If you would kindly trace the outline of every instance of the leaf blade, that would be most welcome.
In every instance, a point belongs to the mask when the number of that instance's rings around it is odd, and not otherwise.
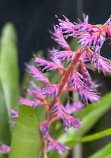
[[[91,156],[88,158],[100,158],[98,157],[102,158],[109,155],[110,153],[111,155],[111,141],[110,143],[97,152],[95,153]]]
[[[0,62],[0,75],[1,81],[3,88],[4,93],[7,107],[15,107],[13,106],[17,105],[18,99],[18,93],[19,95],[18,88],[18,82],[19,77],[18,68],[18,59],[17,55],[16,38],[16,34],[14,26],[10,23],[7,23],[4,27],[2,31],[1,43],[1,47],[0,49],[1,53]]]
[[[23,157],[32,158],[37,158],[38,154],[39,154],[40,142],[39,124],[38,118],[36,112],[32,107],[28,107],[28,106],[23,105],[19,107],[21,108],[20,109],[19,116],[17,119],[15,127],[13,132],[12,139],[11,151],[9,157],[10,158],[25,158]]]
[[[67,144],[70,144],[72,146],[78,143],[88,142],[91,141],[102,138],[103,137],[111,135],[111,128],[105,130],[104,131],[98,132],[94,134],[83,137],[77,140],[68,142]]]

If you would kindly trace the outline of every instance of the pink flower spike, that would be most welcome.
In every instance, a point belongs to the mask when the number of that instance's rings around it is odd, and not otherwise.
[[[105,58],[99,55],[98,62],[98,67],[97,67],[99,71],[99,68],[101,68],[103,72],[110,72],[111,70],[111,64],[108,59]]]
[[[29,82],[34,89],[39,92],[41,92],[41,88],[36,85],[33,81],[29,81]]]
[[[82,65],[81,68],[81,73],[83,77],[84,88],[90,89],[91,88],[95,88],[96,86],[97,85],[93,82],[92,81],[91,77],[88,71],[84,65]]]
[[[66,133],[67,136],[68,130],[67,128],[72,126],[73,127],[77,129],[79,129],[81,127],[80,120],[73,117],[66,113],[64,113],[63,123],[64,125],[64,129]]]
[[[20,97],[20,103],[18,104],[22,105],[22,104],[33,107],[36,107],[42,104],[41,103],[40,101],[35,99],[36,100],[30,100]]]
[[[55,95],[53,94],[57,95],[59,88],[58,84],[52,84],[50,85],[49,85],[44,88],[43,87],[42,94],[44,95],[48,95],[49,97]]]
[[[80,89],[83,85],[83,80],[82,82],[83,76],[78,72],[73,72],[71,75],[70,81],[71,85],[71,87],[74,86],[74,87],[78,92]]]
[[[40,125],[40,132],[43,133],[47,140],[49,140],[50,139],[49,130],[48,126],[45,121],[43,122],[41,122]]]
[[[9,108],[9,112],[12,114],[12,118],[17,118],[18,116],[18,111],[16,111],[12,109]]]
[[[100,96],[96,93],[92,91],[87,89],[81,88],[79,92],[80,96],[87,101],[90,100],[92,102],[98,102],[100,98]]]
[[[28,67],[30,71],[29,71],[32,75],[33,77],[37,79],[37,80],[46,84],[49,85],[50,83],[47,77],[34,66],[32,64],[31,66],[27,65],[27,67]]]
[[[50,151],[52,152],[55,148],[59,154],[62,155],[64,151],[69,151],[69,149],[71,149],[66,146],[56,141],[51,138],[47,148],[47,152]]]
[[[77,52],[69,51],[60,51],[58,52],[57,52],[54,54],[58,60],[59,59],[65,60],[65,58],[68,62],[70,58],[72,61],[74,59]]]
[[[10,147],[8,145],[2,144],[0,147],[0,153],[7,154],[10,152]]]
[[[47,61],[43,59],[36,57],[35,60],[35,62],[41,66],[44,66],[44,71],[45,69],[51,71],[52,70],[56,70],[58,67],[56,64],[50,61]]]
[[[72,105],[66,104],[65,110],[68,114],[72,114],[81,110],[84,106],[84,104],[80,102],[77,103]]]
[[[55,114],[56,115],[63,119],[64,117],[65,108],[64,107],[62,104],[55,104],[52,109],[52,113],[53,111]]]
[[[55,51],[53,50],[50,52],[52,56],[51,57],[52,60],[57,66],[62,67],[63,67],[63,65],[61,61],[61,60],[56,58],[55,54],[57,51],[58,50]]]
[[[70,48],[68,44],[65,40],[61,29],[57,26],[54,26],[54,33],[52,33],[54,37],[53,39],[63,48],[67,50],[70,50]]]
[[[69,19],[64,16],[65,20],[66,21],[59,19],[58,19],[60,27],[62,30],[63,31],[65,32],[63,33],[68,33],[68,36],[72,36],[73,35],[75,30],[74,29],[75,25],[69,21]]]
[[[34,97],[38,99],[38,98],[42,100],[44,100],[46,96],[41,94],[43,93],[40,91],[33,90],[27,89],[27,94]]]

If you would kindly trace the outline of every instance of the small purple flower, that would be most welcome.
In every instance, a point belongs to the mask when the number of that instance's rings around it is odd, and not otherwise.
[[[27,89],[27,91],[28,95],[38,98],[42,100],[46,99],[45,98],[45,95],[42,95],[42,91],[40,87],[37,86],[34,82],[30,81],[29,82],[33,88],[34,90]]]
[[[91,58],[91,63],[93,63],[93,64],[98,70],[98,72],[100,68],[101,68],[103,72],[110,72],[111,70],[111,66],[110,62],[107,58],[103,57],[100,55],[98,55],[98,57],[95,61],[93,58],[94,54],[95,53],[91,51],[91,54],[88,54],[89,62]]]
[[[97,63],[97,67],[99,71],[99,68],[101,68],[103,72],[107,72],[111,71],[111,64],[108,59],[105,58],[99,55]]]
[[[43,122],[41,123],[40,124],[40,132],[44,134],[44,135],[49,141],[50,138],[48,125],[44,122]]]
[[[63,48],[67,50],[70,50],[70,48],[68,44],[64,38],[62,31],[58,26],[54,26],[54,33],[52,33],[54,37],[53,39]]]
[[[68,114],[72,114],[81,110],[84,106],[84,104],[80,102],[74,104],[73,105],[67,104],[66,105],[65,110]]]
[[[62,155],[64,151],[69,151],[69,148],[66,146],[52,139],[51,139],[49,143],[48,142],[47,152],[50,151],[52,152],[55,148],[59,154]]]
[[[42,92],[34,90],[27,89],[27,94],[34,97],[38,99],[44,100],[46,96],[41,94],[43,93]]]
[[[10,147],[8,145],[2,144],[0,147],[0,153],[8,154],[10,151]]]
[[[68,62],[70,58],[72,60],[75,58],[76,52],[72,51],[60,51],[58,52],[57,52],[54,54],[58,60],[59,59],[65,60],[65,58]]]
[[[55,55],[54,54],[59,51],[54,49],[50,52],[52,56],[51,57],[52,60],[57,66],[62,67],[63,67],[63,65],[60,59],[57,59]]]
[[[9,121],[10,127],[10,129],[13,129],[16,123],[16,121],[11,121],[13,120]]]
[[[62,104],[55,104],[52,109],[52,112],[56,113],[54,114],[57,115],[61,118],[63,119],[64,117],[65,108],[64,107]]]
[[[93,102],[98,102],[100,98],[100,96],[95,92],[94,92],[91,90],[83,88],[81,88],[79,92],[80,96],[84,99],[85,99],[85,101],[91,100],[89,101]]]
[[[44,88],[43,87],[42,94],[44,95],[48,95],[49,97],[55,95],[53,94],[57,95],[59,88],[60,87],[56,84],[53,84],[49,85]]]
[[[29,82],[34,89],[39,92],[41,92],[41,88],[36,85],[33,81],[29,81]]]
[[[20,103],[18,104],[22,105],[22,104],[33,107],[36,107],[42,104],[41,103],[39,100],[33,99],[35,100],[30,100],[20,97]]]
[[[82,65],[81,72],[81,73],[83,77],[84,88],[88,89],[93,88],[97,87],[96,86],[94,82],[93,83],[90,75],[88,71],[84,65]]]
[[[51,71],[52,70],[56,70],[58,67],[56,64],[50,61],[49,61],[36,57],[35,60],[35,62],[41,66],[44,66],[44,71],[45,69]]]
[[[83,85],[83,80],[82,82],[83,76],[78,72],[73,72],[71,75],[70,81],[71,85],[71,87],[74,86],[78,92],[80,89]]]
[[[9,112],[11,113],[12,117],[13,118],[17,118],[18,116],[18,111],[16,111],[12,109],[9,108]]]
[[[69,19],[64,16],[65,20],[66,21],[59,19],[58,19],[60,27],[64,32],[65,33],[69,34],[66,36],[68,37],[69,36],[73,36],[75,29],[74,30],[75,25],[69,21]]]

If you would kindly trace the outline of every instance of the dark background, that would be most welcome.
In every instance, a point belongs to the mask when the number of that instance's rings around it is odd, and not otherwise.
[[[19,56],[20,74],[21,78],[22,78],[24,70],[24,62],[26,62],[31,58],[33,53],[39,51],[37,50],[43,49],[46,53],[47,48],[51,48],[52,46],[52,41],[50,38],[50,34],[47,32],[51,29],[53,29],[53,24],[57,24],[57,21],[55,17],[56,13],[61,19],[63,14],[67,17],[73,22],[73,21],[77,21],[77,17],[82,19],[82,14],[84,13],[89,15],[89,21],[94,24],[104,23],[109,17],[111,12],[111,1],[109,0],[0,0],[0,30],[1,30],[4,24],[9,21],[14,23],[13,24],[15,25],[17,32],[18,38]],[[111,57],[109,48],[107,51],[105,49],[105,54],[107,57]]]
[[[67,17],[73,22],[73,21],[77,21],[78,18],[82,19],[82,14],[84,13],[89,15],[89,21],[93,24],[98,24],[103,23],[109,18],[111,11],[111,0],[0,0],[0,33],[2,28],[5,23],[10,21],[11,22],[15,25],[17,31],[18,41],[19,57],[20,75],[20,79],[22,80],[25,68],[24,63],[29,61],[29,59],[33,56],[31,55],[41,49],[45,51],[45,56],[47,52],[47,48],[51,48],[53,47],[53,43],[48,32],[51,29],[53,29],[53,24],[57,24],[57,20],[54,15],[58,15],[61,19],[63,14]],[[110,137],[107,137],[107,138],[89,143],[85,143],[83,147],[85,149],[84,152],[84,156],[85,158],[92,153],[99,149],[103,146],[109,141]],[[104,94],[111,90],[111,77],[105,77],[101,74],[97,77],[99,77],[103,85],[102,94]],[[102,50],[102,54],[107,58],[111,58],[111,46],[109,46],[109,40],[104,46]],[[108,128],[111,124],[110,113],[109,111],[103,119],[103,124],[100,129],[104,129]],[[96,131],[95,127],[99,126],[97,125],[87,134],[90,134]]]

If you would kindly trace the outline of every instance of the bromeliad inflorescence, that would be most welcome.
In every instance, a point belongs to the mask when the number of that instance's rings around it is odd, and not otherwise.
[[[35,65],[30,65],[32,66],[27,65],[30,74],[37,80],[43,83],[45,86],[39,87],[34,83],[31,80],[30,83],[33,89],[27,89],[27,93],[34,99],[30,100],[24,98],[20,98],[20,104],[24,104],[28,106],[34,107],[41,106],[45,106],[46,110],[46,119],[40,123],[40,128],[42,144],[46,144],[47,151],[52,151],[56,149],[60,155],[65,151],[69,151],[69,148],[53,139],[50,133],[50,128],[52,123],[60,118],[62,120],[65,132],[68,133],[68,127],[73,127],[78,130],[81,126],[81,121],[78,119],[70,115],[82,109],[88,101],[93,102],[98,101],[100,97],[97,92],[95,88],[99,86],[94,81],[93,82],[86,66],[87,65],[93,64],[98,71],[102,70],[104,74],[107,72],[111,71],[111,67],[108,59],[101,56],[100,53],[102,46],[107,36],[111,39],[111,17],[102,25],[92,25],[88,23],[88,16],[84,16],[84,22],[74,23],[70,22],[69,19],[64,16],[64,20],[62,20],[57,17],[59,22],[58,26],[54,26],[54,32],[52,32],[52,38],[57,42],[59,46],[59,50],[54,48],[50,52],[51,60],[49,61],[38,57],[34,57]],[[66,105],[62,105],[60,97],[62,93],[67,92],[78,92],[81,98],[81,102],[75,103],[70,104],[68,98]],[[49,79],[45,75],[44,70],[51,71],[58,71],[61,79],[58,83],[50,83]],[[76,51],[72,51],[67,41],[69,37],[78,39],[78,41],[81,45],[80,49]],[[50,103],[46,101],[48,97],[52,97]],[[41,66],[43,68],[41,72],[40,70]],[[13,115],[15,116],[15,112],[14,114],[12,110]],[[66,65],[67,62],[67,67]],[[17,117],[17,112],[16,115]]]

